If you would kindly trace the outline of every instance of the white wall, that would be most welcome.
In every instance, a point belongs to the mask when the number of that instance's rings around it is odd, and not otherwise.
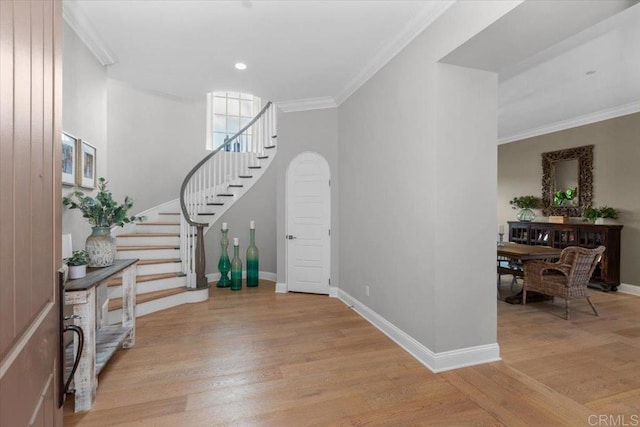
[[[286,233],[285,215],[286,209],[286,172],[291,161],[298,155],[306,151],[312,151],[324,156],[330,166],[331,180],[331,286],[337,286],[340,282],[338,263],[339,253],[340,226],[338,217],[339,177],[338,158],[337,109],[322,109],[320,110],[285,113],[279,112],[278,119],[278,154],[276,160],[277,210],[277,230],[276,234],[277,256],[277,282],[286,284],[286,243],[284,237]]]
[[[106,88],[107,76],[106,69],[102,66],[70,27],[65,22],[64,27],[63,54],[63,131],[85,140],[96,147],[96,171],[97,177],[106,176],[107,172],[107,95]],[[82,216],[79,210],[69,210],[63,207],[62,216],[62,233],[72,233],[74,250],[84,249],[86,237],[91,233],[90,225]],[[72,191],[73,187],[63,186],[62,194],[65,195]],[[87,193],[96,194],[87,190],[81,190]]]
[[[495,255],[497,94],[497,78],[489,73],[440,64],[438,60],[513,8],[517,3],[501,2],[458,2],[339,107],[340,215],[340,287],[434,353],[496,343]],[[370,285],[370,298],[364,295],[364,285]]]
[[[190,169],[205,155],[206,101],[204,93],[201,102],[193,102],[133,88],[117,80],[107,79],[108,97],[107,119],[109,143],[108,147],[110,187],[116,199],[121,200],[127,195],[134,199],[133,214],[179,197],[179,191],[182,181]]]

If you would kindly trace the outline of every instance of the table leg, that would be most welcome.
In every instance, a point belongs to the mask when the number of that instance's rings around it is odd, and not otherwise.
[[[129,348],[135,346],[135,327],[136,305],[136,266],[135,264],[122,271],[122,288],[123,292],[122,309],[122,327],[132,327],[131,331],[123,342],[123,348]]]
[[[74,412],[81,412],[88,411],[92,406],[95,400],[98,381],[95,371],[96,361],[96,302],[95,287],[88,290],[76,291],[67,291],[65,294],[65,303],[73,306],[73,314],[79,316],[79,318],[75,318],[74,323],[82,328],[84,336],[84,347],[79,362],[78,367],[74,375],[75,401]],[[78,350],[78,339],[76,335],[74,338],[74,351]]]

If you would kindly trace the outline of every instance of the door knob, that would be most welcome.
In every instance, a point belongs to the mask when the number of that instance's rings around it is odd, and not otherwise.
[[[291,240],[295,239],[296,237],[292,235],[286,235],[285,238]]]

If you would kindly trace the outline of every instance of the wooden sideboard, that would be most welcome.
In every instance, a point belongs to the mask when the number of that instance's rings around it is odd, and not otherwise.
[[[588,223],[574,223],[560,224],[544,222],[525,222],[509,221],[509,241],[529,245],[543,245],[563,249],[569,246],[578,246],[586,248],[594,248],[604,244],[606,249],[601,262],[594,272],[593,279],[601,285],[605,291],[616,291],[620,283],[620,240],[622,225],[599,225]]]
[[[88,411],[94,403],[98,382],[98,375],[110,358],[120,346],[124,348],[132,347],[135,343],[136,285],[136,265],[139,259],[116,260],[112,266],[100,268],[90,268],[86,277],[67,281],[64,285],[64,304],[73,306],[73,314],[77,316],[74,320],[75,325],[81,327],[84,332],[84,346],[74,378],[75,395],[74,404],[74,412]],[[105,285],[107,280],[113,277],[122,277],[122,294],[123,298],[122,321],[120,325],[98,327],[96,319],[96,288]],[[69,347],[66,357],[68,365],[66,370],[71,371],[71,366],[78,348],[78,341],[77,336],[74,340],[74,345]]]

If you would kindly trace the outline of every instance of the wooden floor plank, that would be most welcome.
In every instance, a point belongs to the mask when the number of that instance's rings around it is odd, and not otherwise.
[[[138,318],[136,346],[116,353],[101,374],[95,406],[88,414],[72,414],[69,401],[65,406],[65,425],[178,426],[244,425],[276,426],[377,425],[470,425],[543,426],[589,425],[589,415],[597,414],[631,417],[640,413],[640,311],[640,297],[593,291],[593,299],[602,315],[598,318],[577,303],[570,322],[562,318],[563,302],[529,304],[523,307],[498,302],[498,337],[503,361],[434,374],[339,300],[325,296],[298,294],[276,294],[273,283],[262,281],[258,288],[244,288],[238,292],[212,287],[210,301],[176,307]],[[501,293],[510,293],[507,279]]]

